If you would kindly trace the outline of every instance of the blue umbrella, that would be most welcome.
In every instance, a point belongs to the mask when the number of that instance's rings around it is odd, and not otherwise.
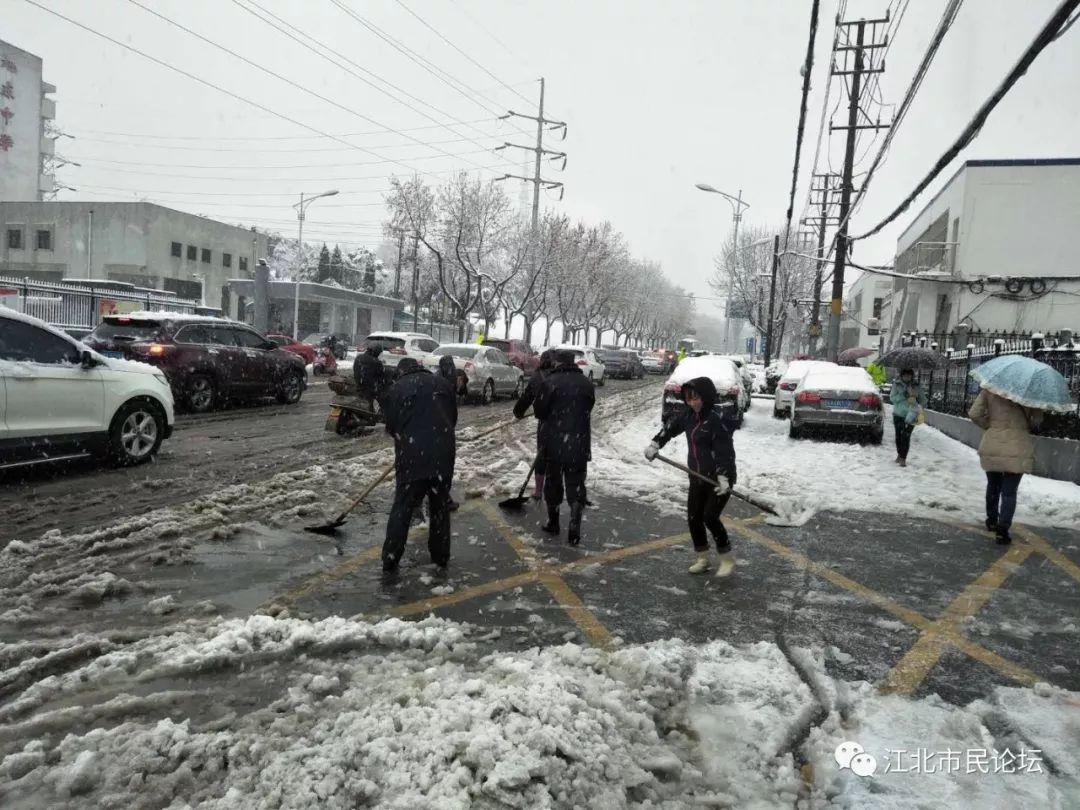
[[[1058,371],[1046,364],[1029,357],[1020,355],[1004,355],[995,358],[972,370],[970,374],[984,388],[1004,398],[1026,407],[1048,411],[1070,412],[1077,406],[1072,401],[1066,380]]]

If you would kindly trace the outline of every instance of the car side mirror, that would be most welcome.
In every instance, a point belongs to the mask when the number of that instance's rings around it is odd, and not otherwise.
[[[264,350],[271,351],[275,349],[279,348],[277,344],[271,341],[265,341],[262,347]]]
[[[79,360],[80,364],[83,369],[92,369],[98,365],[98,361],[93,356],[90,351],[84,350],[80,352]]]

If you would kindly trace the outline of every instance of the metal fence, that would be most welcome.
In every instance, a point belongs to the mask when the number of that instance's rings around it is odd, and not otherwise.
[[[900,344],[907,346],[919,346],[940,352],[944,359],[943,368],[919,372],[920,382],[926,387],[929,409],[964,417],[979,391],[979,385],[969,373],[983,363],[999,355],[1015,354],[1033,357],[1053,367],[1065,377],[1076,407],[1070,414],[1046,414],[1039,434],[1061,438],[1080,439],[1080,343],[1074,341],[1071,331],[1064,330],[1058,334],[973,332],[927,333],[910,334],[903,337]]]
[[[178,298],[175,294],[164,291],[139,289],[128,285],[102,285],[50,282],[11,278],[0,276],[0,304],[21,313],[37,317],[56,327],[78,334],[92,331],[105,316],[123,314],[139,310],[160,310],[179,313],[194,313],[201,308],[199,302]]]

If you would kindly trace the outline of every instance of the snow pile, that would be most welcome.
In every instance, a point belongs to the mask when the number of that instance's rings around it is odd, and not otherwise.
[[[925,517],[929,515],[981,524],[986,481],[976,451],[926,425],[915,430],[907,468],[897,467],[890,429],[882,447],[864,446],[848,441],[793,440],[787,436],[788,422],[772,419],[768,408],[754,407],[747,413],[743,428],[734,437],[738,468],[738,490],[750,492],[777,506],[784,523],[804,522],[819,511],[857,511]],[[611,494],[632,497],[651,507],[675,515],[685,511],[686,474],[658,462],[648,463],[641,454],[660,427],[659,401],[654,408],[623,419],[611,430],[611,440],[594,444],[588,481]],[[1075,484],[1028,475],[1021,484],[1016,519],[1020,523],[1080,528],[1080,489]],[[685,464],[686,444],[681,436],[666,446],[662,453]]]
[[[62,677],[49,696],[53,701],[125,676],[141,682],[152,676],[192,674],[212,667],[294,663],[293,685],[271,706],[234,720],[228,729],[196,730],[188,720],[147,717],[64,737],[35,739],[3,759],[0,798],[29,806],[126,808],[156,806],[230,809],[240,806],[351,808],[364,805],[394,808],[686,806],[699,803],[767,807],[792,805],[800,783],[791,755],[780,749],[812,705],[809,690],[775,647],[760,643],[740,649],[719,641],[698,648],[675,639],[609,653],[574,645],[481,657],[462,626],[432,618],[414,624],[393,619],[376,625],[333,619],[315,623],[255,617],[141,642]],[[331,661],[327,651],[353,651]]]

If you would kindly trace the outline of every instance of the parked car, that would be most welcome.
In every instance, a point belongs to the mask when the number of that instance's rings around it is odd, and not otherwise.
[[[296,354],[304,359],[305,364],[313,364],[316,356],[316,347],[310,344],[296,340],[290,336],[278,334],[268,334],[267,339],[283,350]]]
[[[312,333],[305,337],[302,342],[316,349],[324,345],[328,345],[331,337],[335,339],[333,343],[335,357],[339,360],[346,359],[349,349],[353,347],[354,340],[352,336],[340,332],[338,333]]]
[[[790,414],[796,388],[808,371],[815,366],[824,366],[836,368],[836,364],[826,361],[818,361],[799,360],[790,362],[780,378],[776,387],[774,403],[774,418],[787,418]]]
[[[489,404],[499,396],[507,396],[517,399],[525,389],[524,372],[510,363],[509,359],[501,350],[487,345],[462,343],[458,344],[442,344],[422,361],[425,367],[437,372],[440,359],[447,355],[451,356],[459,372],[464,373],[466,380],[465,397],[471,401]]]
[[[575,363],[581,368],[583,373],[597,386],[605,386],[606,378],[606,368],[594,348],[585,346],[565,345],[554,346],[555,351],[569,351],[575,355]]]
[[[174,424],[174,399],[165,375],[156,367],[119,358],[107,358],[45,322],[0,306],[0,468],[97,455],[107,458],[120,465],[136,465],[153,459],[164,440],[171,435]]]
[[[674,413],[686,407],[682,394],[682,386],[694,378],[707,377],[712,380],[717,390],[717,408],[727,407],[735,409],[737,422],[741,427],[746,409],[748,397],[743,386],[739,371],[728,358],[712,355],[684,359],[674,370],[665,384],[661,413],[662,419],[665,423]]]
[[[764,365],[757,363],[752,363],[747,366],[753,380],[753,393],[765,393],[767,389],[766,369]]]
[[[611,350],[607,349],[596,350],[597,355],[605,367],[605,377],[616,379],[639,379],[643,378],[645,371],[636,353],[630,350],[618,349]]]
[[[529,344],[522,340],[486,337],[483,345],[498,349],[509,358],[511,364],[522,370],[526,377],[531,376],[540,365],[539,353]]]
[[[737,355],[722,355],[733,362],[736,367],[739,371],[742,382],[747,394],[747,408],[749,408],[753,392],[754,378],[744,357]]]
[[[884,411],[882,399],[869,375],[861,368],[821,364],[808,369],[797,388],[792,406],[789,436],[797,440],[809,429],[837,429],[857,431],[874,444],[881,444],[884,432]]]
[[[135,360],[161,368],[168,380],[175,399],[194,412],[205,412],[230,400],[274,397],[283,404],[298,403],[306,386],[305,362],[299,355],[282,349],[246,324],[222,318],[161,312],[138,312],[119,316],[107,316],[83,342],[107,357]]]
[[[787,367],[787,363],[779,360],[768,366],[765,370],[765,394],[774,395],[780,380],[784,373]]]
[[[363,350],[373,342],[378,342],[384,347],[384,351],[380,354],[380,359],[387,368],[392,369],[396,372],[398,364],[403,357],[412,357],[423,365],[425,360],[440,344],[430,336],[424,333],[402,332],[378,332],[367,336],[359,349]]]
[[[671,363],[665,352],[661,350],[643,352],[641,356],[641,361],[644,369],[647,373],[656,374],[670,374],[672,369]]]

